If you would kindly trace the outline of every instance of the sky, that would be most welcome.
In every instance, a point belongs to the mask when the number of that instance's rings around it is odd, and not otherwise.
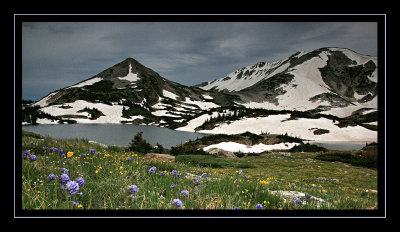
[[[38,101],[51,92],[74,84],[94,76],[104,70],[130,57],[158,73],[166,79],[190,86],[223,77],[243,67],[263,61],[270,62],[284,59],[298,51],[310,51],[323,47],[335,47],[348,48],[361,54],[377,56],[377,23],[373,22],[22,22],[22,99]]]

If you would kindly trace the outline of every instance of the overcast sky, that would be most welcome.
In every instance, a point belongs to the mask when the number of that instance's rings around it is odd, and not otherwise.
[[[377,23],[351,22],[253,22],[142,22],[138,23],[102,22],[24,22],[22,28],[22,98],[28,100],[38,100],[51,92],[79,82],[95,75],[129,57],[133,58],[168,79],[186,85],[193,85],[223,77],[239,68],[263,61],[269,62],[286,58],[298,51],[309,51],[323,47],[339,47],[348,48],[365,55],[377,56]]]

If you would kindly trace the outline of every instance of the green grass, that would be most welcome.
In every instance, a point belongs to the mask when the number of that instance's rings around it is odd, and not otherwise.
[[[311,202],[304,205],[296,205],[270,193],[273,190],[292,190],[310,194],[325,200],[332,199],[318,209],[377,209],[377,195],[366,192],[366,190],[377,190],[377,170],[352,165],[340,162],[330,162],[314,159],[318,155],[313,153],[291,153],[290,155],[278,153],[269,153],[256,156],[246,156],[236,159],[228,159],[199,155],[184,155],[176,156],[176,161],[164,162],[153,160],[146,160],[135,152],[127,152],[125,147],[112,147],[104,148],[96,144],[90,144],[87,140],[81,139],[62,140],[39,136],[29,133],[23,133],[21,155],[26,149],[37,156],[36,161],[22,159],[22,209],[68,209],[81,210],[104,209],[108,210],[127,209],[174,209],[171,205],[172,200],[178,198],[183,202],[183,209],[225,209],[230,210],[236,207],[240,209],[254,209],[258,203],[270,210],[317,209],[316,205]],[[81,177],[85,179],[85,185],[78,190],[83,195],[75,194],[72,198],[67,191],[60,188],[62,185],[58,179],[61,167],[68,169],[71,180]],[[185,177],[188,173],[199,176],[205,172],[208,177],[202,180],[200,185],[196,185],[194,180]],[[61,147],[64,153],[73,152],[73,157],[61,158],[59,151],[51,152],[49,147]],[[139,190],[133,199],[127,189],[132,184],[138,185]],[[182,177],[177,178],[168,174],[173,170],[177,170]],[[188,190],[190,194],[187,198],[179,195],[182,190]],[[156,173],[152,175],[148,173],[151,166],[157,167]],[[56,174],[56,180],[50,181],[47,176],[51,173]],[[95,149],[97,154],[88,154],[89,149]],[[79,156],[83,153],[87,154],[86,159]],[[243,171],[242,175],[237,174],[239,169]],[[78,202],[79,207],[74,205],[72,201]],[[176,188],[170,188],[171,184],[176,184]],[[160,176],[161,171],[167,175]],[[294,190],[290,184],[295,184]],[[45,145],[46,151],[42,150]]]

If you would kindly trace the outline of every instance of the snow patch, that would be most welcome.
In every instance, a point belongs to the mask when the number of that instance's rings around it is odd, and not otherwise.
[[[254,153],[259,153],[274,150],[287,150],[292,148],[297,145],[299,145],[299,143],[282,143],[270,145],[266,145],[262,143],[257,144],[252,146],[249,146],[242,144],[234,142],[220,142],[222,143],[210,145],[206,147],[203,148],[204,151],[207,151],[213,148],[218,148],[227,151],[233,152]]]
[[[78,87],[81,87],[89,85],[93,85],[93,84],[103,80],[102,78],[98,77],[94,77],[94,78],[84,81],[72,86],[66,88],[66,89]]]
[[[166,90],[163,90],[163,96],[166,97],[176,100],[177,100],[178,96],[175,94]]]
[[[131,82],[135,82],[140,79],[137,74],[133,73],[132,72],[132,67],[130,63],[129,66],[129,74],[128,72],[127,76],[123,77],[118,77],[118,79],[122,80],[126,80]]]

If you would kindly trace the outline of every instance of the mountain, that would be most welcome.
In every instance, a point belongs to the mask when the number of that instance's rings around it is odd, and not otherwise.
[[[345,48],[321,48],[307,52],[297,52],[286,59],[274,62],[260,62],[240,69],[221,78],[195,86],[185,86],[162,77],[156,72],[133,59],[129,58],[81,82],[50,93],[45,97],[23,109],[23,123],[37,123],[41,124],[58,123],[127,123],[158,126],[184,131],[194,131],[210,134],[238,134],[248,132],[259,134],[286,134],[304,139],[332,141],[377,141],[377,96],[378,92],[377,73],[377,57],[365,56]]]
[[[363,108],[377,108],[377,57],[361,55],[351,50],[342,48],[322,48],[309,52],[298,52],[286,59],[270,63],[261,62],[242,68],[223,77],[198,86],[203,89],[215,92],[229,92],[239,96],[242,101],[236,102],[247,107],[282,110],[313,110],[326,111],[338,116],[348,116],[356,110]],[[346,113],[340,112],[344,110]]]
[[[53,92],[32,105],[39,107],[42,112],[55,116],[68,122],[89,123],[139,123],[161,125],[170,127],[209,109],[232,104],[232,95],[221,93],[212,93],[196,87],[185,86],[178,83],[167,80],[154,71],[144,66],[132,58],[128,58],[123,61],[107,69],[92,77],[71,86]]]

